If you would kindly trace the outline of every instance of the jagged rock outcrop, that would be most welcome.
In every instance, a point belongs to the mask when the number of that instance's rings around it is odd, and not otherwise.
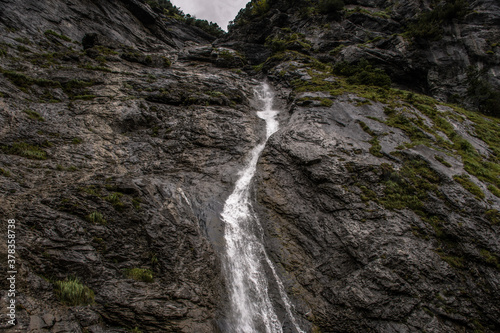
[[[326,63],[336,63],[340,61],[354,62],[364,58],[385,70],[400,87],[430,94],[442,101],[462,102],[473,108],[482,108],[487,98],[492,98],[500,87],[499,75],[500,63],[497,40],[500,32],[498,23],[500,10],[499,3],[493,0],[465,1],[460,0],[443,2],[386,0],[382,1],[347,1],[344,10],[335,14],[323,14],[317,10],[313,2],[288,2],[268,0],[269,10],[259,15],[250,10],[235,23],[228,36],[216,43],[236,48],[243,53],[256,65],[262,63],[270,56],[273,49],[298,50],[312,55]],[[472,77],[475,70],[483,81],[492,85],[492,90],[487,90]],[[449,3],[452,10],[442,4]]]

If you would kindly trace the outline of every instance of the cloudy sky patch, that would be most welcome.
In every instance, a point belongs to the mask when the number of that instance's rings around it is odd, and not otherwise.
[[[180,7],[185,14],[190,14],[199,19],[205,19],[217,23],[222,29],[227,30],[227,25],[229,21],[233,20],[241,8],[243,8],[251,0],[211,0],[213,1],[205,0],[171,0],[171,3],[178,7]]]

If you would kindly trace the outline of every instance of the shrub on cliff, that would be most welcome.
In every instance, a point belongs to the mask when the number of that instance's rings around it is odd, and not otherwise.
[[[374,68],[367,60],[363,58],[357,63],[352,63],[342,62],[338,63],[334,66],[333,71],[335,74],[344,76],[348,77],[347,82],[350,84],[355,84],[373,86],[377,86],[385,88],[389,88],[391,84],[391,80],[389,76],[385,72],[385,71],[379,68]]]
[[[435,40],[440,39],[443,32],[442,25],[452,21],[454,19],[462,19],[469,11],[469,3],[465,0],[447,0],[440,3],[436,6],[431,11],[420,14],[415,22],[408,24],[407,33],[411,36],[417,38]]]
[[[55,291],[62,303],[70,305],[81,305],[90,304],[94,302],[94,292],[89,288],[80,283],[79,278],[70,278],[63,281],[59,281],[55,282]]]

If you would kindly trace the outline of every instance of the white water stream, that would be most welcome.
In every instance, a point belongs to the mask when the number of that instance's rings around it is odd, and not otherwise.
[[[277,274],[274,265],[268,257],[262,242],[262,228],[252,206],[249,193],[251,181],[254,176],[258,159],[269,137],[278,130],[279,124],[276,118],[278,111],[272,109],[273,97],[272,92],[267,84],[263,84],[256,93],[258,98],[263,104],[263,110],[256,113],[259,118],[266,120],[266,137],[263,143],[256,146],[250,153],[250,159],[245,167],[241,170],[233,192],[226,201],[222,213],[222,218],[225,223],[225,243],[224,266],[230,298],[230,311],[229,316],[231,332],[242,333],[264,332],[269,333],[283,333],[283,327],[277,315],[270,298],[268,288],[268,281],[265,274],[264,265],[268,266],[278,287],[281,303],[285,310],[295,332],[303,333],[297,323],[292,311],[292,306],[285,291],[284,287]]]

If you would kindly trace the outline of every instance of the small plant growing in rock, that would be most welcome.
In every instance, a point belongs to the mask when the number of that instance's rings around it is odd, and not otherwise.
[[[48,36],[53,36],[59,39],[63,40],[67,42],[71,42],[71,39],[65,35],[59,34],[52,30],[46,30],[44,33],[45,36],[50,37]]]
[[[445,166],[449,168],[453,166],[449,163],[442,157],[438,155],[435,155],[434,158],[438,161]]]
[[[479,199],[483,199],[485,198],[485,194],[483,192],[480,187],[479,187],[471,181],[468,175],[462,174],[464,175],[456,175],[452,178],[468,191],[473,194]]]
[[[38,112],[28,109],[22,111],[27,114],[30,119],[35,120],[41,121],[45,121],[45,120]]]
[[[123,209],[124,205],[121,199],[123,195],[123,194],[118,192],[114,192],[106,197],[105,200],[109,202],[117,209]]]
[[[86,216],[88,221],[96,224],[100,224],[105,225],[107,222],[104,218],[102,214],[99,212],[95,211]]]
[[[148,282],[153,282],[154,280],[152,271],[148,269],[136,268],[132,268],[130,269],[126,269],[125,271],[125,275],[129,278],[133,279],[137,281]]]
[[[129,330],[130,333],[142,333],[142,331],[137,327],[134,328]]]
[[[485,212],[485,216],[487,220],[489,220],[491,224],[495,225],[500,223],[500,213],[498,210],[494,209],[490,209]]]
[[[10,175],[10,171],[6,169],[0,168],[0,175],[2,175],[6,177],[9,177]]]
[[[493,185],[489,184],[491,185],[487,185],[489,186],[487,187],[490,192],[496,196],[500,198],[500,190],[497,186]]]
[[[71,277],[65,280],[55,282],[55,290],[56,294],[62,303],[73,306],[78,305],[83,305],[90,304],[94,302],[94,292],[89,288],[85,286],[80,282],[78,278]]]
[[[12,144],[12,146],[0,146],[0,150],[1,150],[8,154],[17,155],[31,159],[43,160],[47,159],[47,153],[43,150],[40,147],[23,142],[19,142]]]

